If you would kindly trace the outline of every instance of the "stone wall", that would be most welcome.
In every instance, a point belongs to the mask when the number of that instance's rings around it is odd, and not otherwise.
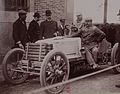
[[[42,21],[44,18],[45,20],[45,10],[50,9],[52,12],[53,19],[58,21],[60,18],[65,18],[66,16],[66,0],[35,0],[35,4],[34,7],[35,11],[41,12],[40,13]]]

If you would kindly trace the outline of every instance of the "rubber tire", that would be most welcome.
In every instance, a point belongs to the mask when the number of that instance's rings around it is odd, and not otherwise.
[[[113,46],[111,54],[111,63],[112,65],[116,65],[117,63],[115,61],[117,51],[118,47],[118,43],[117,43]],[[113,73],[120,73],[120,67],[117,67],[112,69]],[[119,68],[119,69],[118,70],[118,68]]]
[[[11,50],[10,50],[5,56],[3,60],[2,65],[3,75],[6,81],[11,84],[16,85],[22,83],[27,79],[29,75],[27,74],[25,74],[24,78],[18,81],[16,81],[12,79],[8,76],[7,67],[7,61],[10,56],[14,53],[18,52],[23,54],[24,52],[24,50],[19,48],[15,48]]]
[[[68,69],[68,74],[65,80],[68,80],[69,77],[70,67],[68,60],[65,54],[60,51],[53,50],[49,52],[44,59],[42,63],[40,74],[40,82],[43,88],[44,87],[46,86],[45,75],[45,67],[47,64],[50,58],[54,56],[56,54],[61,54],[62,57],[63,55],[65,62],[66,60],[68,67],[67,65]],[[62,92],[65,86],[64,84],[63,86],[60,90],[56,92],[53,92],[49,89],[44,91],[48,94],[58,94]]]

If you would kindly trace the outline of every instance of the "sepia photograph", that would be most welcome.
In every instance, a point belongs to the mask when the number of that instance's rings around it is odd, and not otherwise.
[[[120,0],[0,0],[0,94],[120,94],[120,31]]]

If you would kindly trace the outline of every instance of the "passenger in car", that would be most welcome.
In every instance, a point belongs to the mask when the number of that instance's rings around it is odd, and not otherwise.
[[[80,13],[79,12],[76,16],[76,19],[74,23],[72,23],[71,30],[71,34],[78,32],[78,29],[81,29],[84,25],[83,19],[83,15]]]
[[[105,33],[103,32],[95,26],[92,24],[92,19],[90,18],[86,18],[84,24],[86,25],[80,29],[79,29],[77,33],[71,35],[70,37],[73,37],[80,36],[82,41],[82,45],[85,47],[86,55],[87,60],[91,67],[92,66],[94,68],[95,68],[99,67],[97,63],[96,65],[97,59],[98,49],[98,45],[105,37]]]

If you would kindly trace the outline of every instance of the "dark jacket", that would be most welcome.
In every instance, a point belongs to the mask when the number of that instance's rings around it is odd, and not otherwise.
[[[116,41],[115,40],[116,30],[114,25],[112,24],[105,26],[102,28],[101,29],[106,35],[106,40],[111,43],[112,47],[113,47]]]
[[[115,36],[116,42],[120,43],[120,25],[116,25],[115,29],[116,27],[116,35]]]
[[[15,45],[18,41],[22,41],[21,42],[25,47],[25,45],[29,40],[29,36],[28,36],[26,22],[25,21],[23,22],[22,20],[18,19],[13,23],[13,38],[15,42]]]
[[[34,42],[40,39],[40,28],[38,23],[34,20],[32,20],[29,25],[28,32],[30,39],[31,42]]]
[[[58,30],[58,25],[56,21],[51,20],[51,21],[46,20],[42,22],[41,21],[40,28],[41,35],[42,39],[44,36],[45,40],[46,38],[50,38],[54,37],[54,35]]]
[[[96,44],[97,46],[99,42],[100,43],[105,37],[105,33],[103,32],[95,26],[93,26],[89,28],[85,27],[82,27],[80,31],[72,35],[71,36],[71,37],[80,36],[82,40],[82,44],[86,47],[88,47],[90,49],[94,47]]]

